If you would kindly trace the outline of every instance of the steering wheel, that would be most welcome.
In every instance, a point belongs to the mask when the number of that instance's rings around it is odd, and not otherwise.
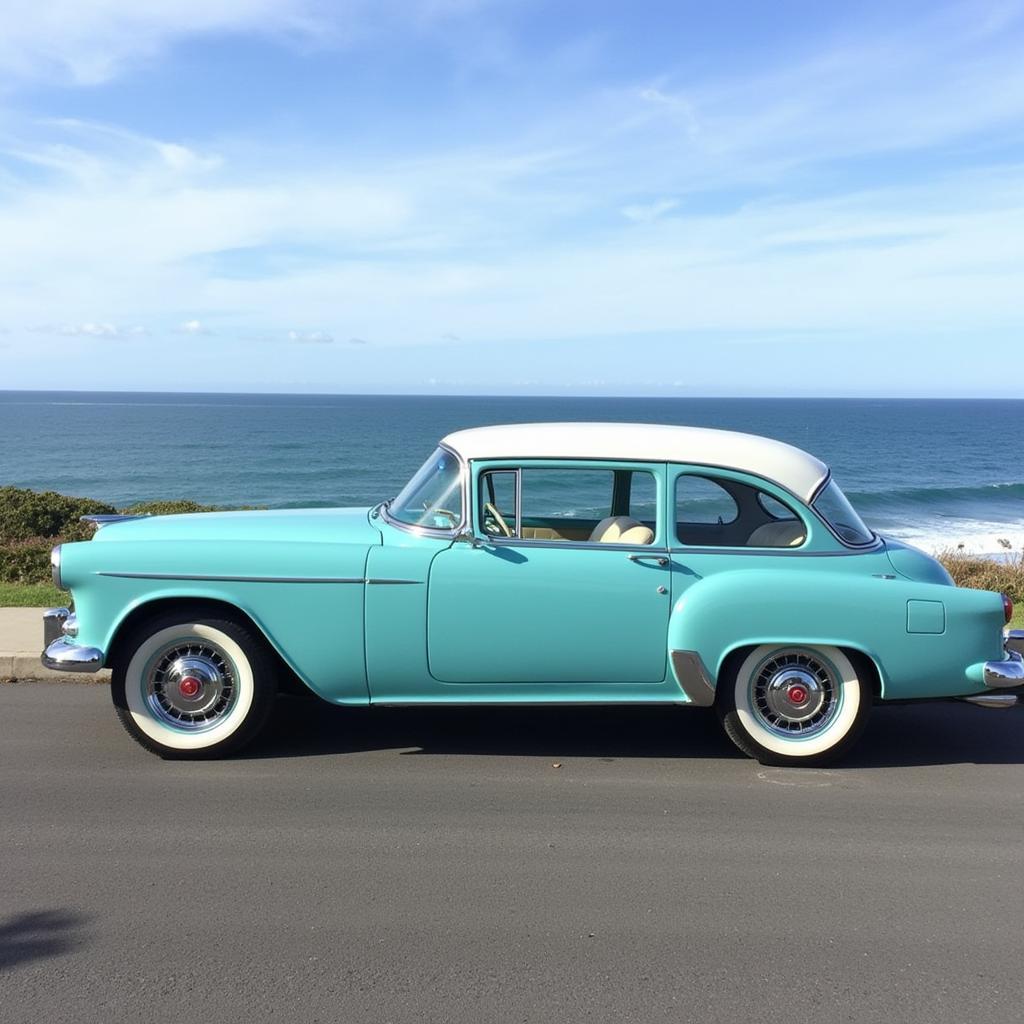
[[[495,532],[488,527],[496,526],[506,538],[512,538],[514,534],[501,514],[493,503],[485,503],[483,507],[485,515],[485,531],[489,533]],[[488,523],[486,518],[489,516],[492,522]]]

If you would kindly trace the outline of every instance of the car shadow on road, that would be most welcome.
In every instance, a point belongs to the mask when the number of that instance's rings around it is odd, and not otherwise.
[[[460,755],[547,757],[735,759],[742,757],[723,734],[712,710],[677,707],[504,707],[342,708],[307,698],[283,698],[266,733],[240,755],[244,758],[286,758],[392,749],[403,755]],[[984,710],[952,702],[875,708],[861,741],[835,768],[866,768],[965,763],[1024,764],[1024,746],[1021,742],[1023,712]]]
[[[84,944],[84,927],[87,922],[86,916],[71,910],[44,910],[13,915],[0,921],[0,971],[7,970],[27,962],[53,957],[72,952]]]

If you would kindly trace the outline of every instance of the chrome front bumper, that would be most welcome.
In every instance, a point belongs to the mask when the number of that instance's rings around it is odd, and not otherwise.
[[[47,669],[65,672],[98,672],[103,666],[105,658],[104,652],[96,648],[79,645],[73,639],[77,634],[77,619],[66,607],[45,609],[43,617],[44,637],[44,649],[41,655],[41,663]]]

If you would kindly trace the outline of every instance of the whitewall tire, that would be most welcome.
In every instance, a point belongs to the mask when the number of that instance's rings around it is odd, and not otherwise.
[[[762,763],[772,765],[820,765],[836,759],[852,745],[864,727],[872,700],[871,686],[844,652],[833,646],[761,645],[748,654],[729,677],[720,680],[716,706],[725,731],[740,750]]]
[[[118,716],[129,734],[147,749],[169,759],[219,756],[237,749],[256,735],[269,715],[276,692],[275,665],[265,641],[239,622],[190,614],[187,610],[159,615],[136,626],[120,645],[112,670],[112,696]]]

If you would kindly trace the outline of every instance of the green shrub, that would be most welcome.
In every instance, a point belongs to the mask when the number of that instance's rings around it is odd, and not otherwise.
[[[81,515],[108,514],[115,511],[112,506],[92,499],[71,497],[52,492],[39,492],[11,487],[1,487],[0,492],[0,544],[34,538],[61,538],[68,541],[86,539],[93,533],[90,525],[79,522]]]
[[[50,556],[51,549],[54,545],[54,538],[35,538],[31,539],[14,541],[0,545],[0,581],[10,583],[36,583],[47,582],[51,579]]]
[[[165,515],[207,512],[219,510],[216,506],[203,505],[189,500],[156,500],[158,501],[141,502],[122,510],[127,514]]]
[[[997,591],[1005,593],[1018,605],[1024,605],[1024,550],[1012,551],[1007,543],[1000,542],[1008,553],[1003,560],[980,557],[962,549],[948,549],[938,552],[936,556],[949,572],[958,586]]]

